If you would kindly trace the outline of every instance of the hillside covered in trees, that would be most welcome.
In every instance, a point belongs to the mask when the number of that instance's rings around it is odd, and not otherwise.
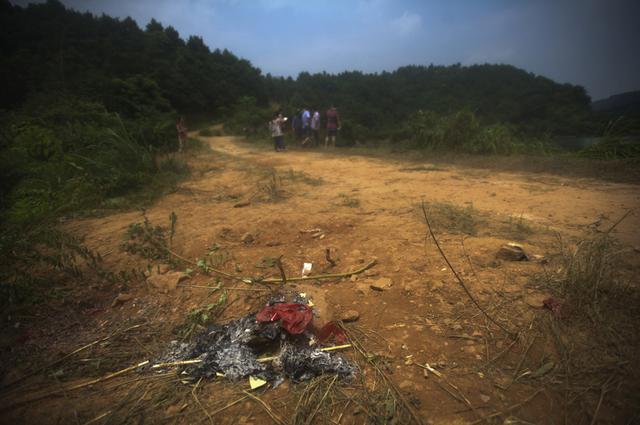
[[[296,80],[266,76],[265,83],[269,98],[292,106],[305,104],[324,106],[334,102],[354,124],[365,129],[392,130],[418,110],[427,110],[440,114],[448,114],[463,110],[473,111],[484,123],[506,123],[529,135],[556,134],[581,134],[588,130],[586,125],[590,112],[590,100],[583,87],[566,84],[562,85],[508,65],[486,65],[463,66],[458,64],[450,66],[405,66],[394,71],[371,74],[354,71],[333,75],[324,73],[316,74],[301,73]]]
[[[199,36],[191,36],[184,41],[173,27],[166,27],[152,19],[143,31],[131,18],[121,20],[104,15],[98,17],[68,9],[56,0],[23,8],[13,6],[3,0],[0,21],[2,28],[0,43],[3,52],[1,69],[3,81],[11,83],[2,85],[1,108],[11,108],[19,105],[38,92],[60,92],[102,102],[110,109],[131,115],[137,104],[155,102],[164,107],[169,106],[183,113],[206,113],[228,104],[241,96],[252,96],[264,103],[265,97],[260,71],[245,60],[239,59],[227,50],[210,50]],[[157,99],[144,99],[150,95]]]
[[[131,18],[121,19],[73,11],[56,0],[22,7],[0,0],[0,46],[4,54],[0,57],[0,105],[2,182],[0,186],[3,219],[18,222],[28,222],[79,208],[87,208],[135,191],[149,192],[150,186],[177,179],[186,169],[174,161],[157,161],[157,154],[177,149],[175,122],[177,115],[229,122],[229,128],[266,130],[266,122],[273,111],[279,109],[290,115],[303,106],[324,110],[332,104],[338,107],[343,119],[342,143],[375,139],[396,141],[413,140],[414,147],[433,147],[481,153],[511,153],[514,139],[529,141],[557,135],[582,135],[595,133],[588,94],[579,86],[560,84],[509,65],[439,66],[404,66],[392,72],[368,73],[349,71],[336,74],[302,72],[295,78],[263,75],[261,70],[225,49],[210,49],[199,36],[182,37],[175,29],[153,20],[143,29]]]
[[[185,114],[222,114],[241,97],[253,97],[259,106],[266,106],[268,101],[292,108],[308,105],[322,109],[334,102],[353,125],[367,129],[393,128],[419,109],[445,114],[467,109],[487,123],[507,123],[528,134],[581,134],[589,130],[585,125],[590,113],[590,100],[583,87],[557,83],[508,65],[440,66],[404,66],[392,72],[368,74],[357,71],[344,72],[336,75],[324,73],[312,74],[304,72],[293,78],[262,76],[260,70],[226,50],[210,50],[199,36],[190,36],[184,41],[175,29],[152,20],[143,31],[130,17],[122,20],[103,15],[99,17],[67,9],[56,0],[23,8],[12,6],[4,0],[0,20],[3,30],[0,41],[4,54],[2,58],[2,78],[11,84],[4,84],[0,108],[10,109],[20,105],[37,93],[63,92],[102,103],[110,110],[133,116],[140,104],[151,103],[163,109],[168,107]]]

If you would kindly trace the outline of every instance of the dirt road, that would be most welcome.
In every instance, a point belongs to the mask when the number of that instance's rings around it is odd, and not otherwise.
[[[568,241],[610,228],[628,209],[637,209],[612,231],[634,257],[640,240],[640,191],[636,185],[535,174],[522,174],[347,155],[339,151],[297,150],[278,153],[231,137],[204,138],[214,151],[197,153],[189,158],[194,174],[174,193],[163,197],[145,212],[150,222],[167,226],[172,211],[177,217],[172,249],[189,259],[202,258],[216,244],[224,255],[219,262],[227,271],[246,275],[279,276],[277,268],[265,266],[265,259],[281,257],[287,276],[299,275],[303,262],[312,262],[314,273],[352,270],[375,258],[378,265],[356,278],[295,286],[313,298],[321,325],[353,309],[360,315],[354,326],[377,333],[375,353],[385,360],[395,385],[409,398],[426,423],[468,424],[499,411],[534,423],[550,423],[559,416],[548,411],[561,397],[539,381],[514,381],[520,372],[536,369],[559,354],[539,339],[539,343],[511,345],[510,337],[491,325],[468,299],[426,235],[420,204],[424,200],[442,247],[480,302],[506,327],[514,331],[531,328],[537,317],[548,314],[539,301],[549,295],[548,289],[532,283],[532,277],[543,272],[545,262],[509,262],[497,260],[495,254],[504,243],[519,242],[529,254],[552,258],[559,250],[557,234]],[[188,282],[191,288],[179,288],[163,294],[143,283],[131,283],[108,291],[81,308],[98,308],[102,311],[90,317],[73,339],[56,341],[62,353],[91,338],[91,329],[98,324],[136,316],[157,322],[180,324],[188,313],[205,302],[206,293],[193,287],[207,284],[211,277],[196,275]],[[88,246],[104,254],[106,264],[114,269],[142,268],[149,262],[119,250],[128,225],[141,220],[139,211],[73,221],[66,228],[85,239]],[[269,418],[248,399],[217,417],[215,423],[261,423]],[[87,421],[110,409],[105,401],[76,402],[76,415]],[[259,307],[260,299],[238,292],[236,304],[224,313],[228,319]],[[278,398],[295,388],[286,385],[263,396],[278,409]],[[436,365],[452,386],[432,374],[429,378],[416,363]],[[366,416],[352,406],[341,423],[364,423]],[[217,390],[210,383],[199,396],[202,403],[214,402]],[[54,410],[46,416],[48,424],[69,417],[67,409]],[[134,301],[111,304],[119,290],[135,295]],[[173,338],[168,325],[154,340],[159,346]],[[335,265],[326,261],[327,248]],[[546,387],[546,397],[535,392]]]

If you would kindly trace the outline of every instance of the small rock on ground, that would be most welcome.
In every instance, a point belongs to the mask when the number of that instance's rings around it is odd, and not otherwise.
[[[550,295],[549,294],[539,293],[532,293],[534,294],[529,294],[524,297],[524,299],[525,303],[531,307],[536,308],[543,308],[544,306],[544,300],[550,297]]]
[[[381,278],[370,284],[370,289],[378,291],[382,291],[386,290],[390,288],[392,284],[392,282],[390,278]]]
[[[497,251],[496,258],[508,261],[527,261],[528,257],[521,245],[510,243],[503,246]]]
[[[189,278],[189,276],[183,273],[179,272],[168,272],[163,275],[155,273],[147,278],[147,282],[156,288],[159,292],[166,293],[170,292],[176,289],[179,283],[184,280]]]
[[[134,295],[129,294],[121,293],[113,300],[111,307],[115,307],[128,301],[132,299]]]
[[[353,322],[358,320],[359,318],[359,312],[355,310],[349,310],[345,312],[340,317],[343,322]]]
[[[171,270],[171,265],[167,264],[161,264],[157,266],[157,269],[160,274],[164,274]]]
[[[250,233],[246,233],[242,236],[241,240],[243,243],[248,244],[252,243],[254,240],[254,236]]]

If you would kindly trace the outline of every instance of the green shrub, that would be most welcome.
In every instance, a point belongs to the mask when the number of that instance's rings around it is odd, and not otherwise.
[[[349,146],[366,141],[372,138],[372,132],[365,126],[353,120],[343,120],[339,135],[336,142],[341,146]]]
[[[583,150],[579,154],[580,156],[593,159],[605,159],[609,160],[618,159],[625,159],[640,158],[640,142],[611,137],[606,137],[604,140],[589,147]]]
[[[138,128],[135,121],[124,121],[118,115],[108,112],[101,104],[74,99],[62,98],[55,100],[49,98],[47,105],[28,105],[19,113],[8,114],[2,117],[4,131],[0,157],[2,167],[2,220],[12,225],[20,225],[44,221],[69,212],[95,208],[103,203],[110,204],[107,199],[122,197],[162,183],[172,183],[189,172],[184,164],[164,164],[162,168],[157,166],[154,157],[158,150],[157,141],[166,136],[158,136],[168,132],[168,124],[162,120],[149,127],[150,121],[143,121]],[[150,144],[149,140],[154,138],[156,143]]]
[[[79,273],[80,261],[96,262],[90,252],[78,241],[56,230],[57,219],[64,215],[99,208],[122,208],[145,202],[175,186],[190,171],[183,159],[177,156],[155,157],[164,147],[149,143],[149,134],[160,134],[168,128],[162,119],[151,126],[151,119],[141,122],[138,127],[135,120],[124,121],[118,115],[108,112],[101,104],[62,97],[50,100],[44,105],[28,105],[20,111],[0,116],[1,129],[0,160],[2,182],[0,220],[3,226],[0,232],[0,295],[10,303],[27,302],[36,285],[51,284],[52,271],[59,272]]]
[[[510,127],[504,124],[483,125],[472,111],[463,110],[447,115],[441,115],[431,111],[419,110],[408,119],[400,130],[396,131],[392,138],[396,142],[408,138],[416,148],[442,151],[447,150],[478,154],[500,154],[507,155],[526,150],[525,146],[518,138]]]
[[[476,134],[467,141],[464,146],[465,151],[473,153],[486,154],[503,154],[508,155],[514,153],[518,149],[518,145],[515,141],[516,139],[510,128],[502,124],[496,124],[484,127],[478,130]]]
[[[267,108],[260,108],[257,104],[256,99],[252,97],[241,97],[234,105],[230,116],[225,123],[225,128],[236,134],[241,134],[247,137],[258,138],[265,138],[269,137],[268,124],[272,117],[272,112]]]

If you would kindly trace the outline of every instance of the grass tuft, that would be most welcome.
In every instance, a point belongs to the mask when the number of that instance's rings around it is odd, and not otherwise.
[[[338,205],[341,206],[352,208],[358,208],[360,205],[360,201],[358,198],[348,195],[344,193],[339,193],[341,194],[338,194],[340,200],[339,201]]]
[[[286,198],[286,192],[283,188],[282,179],[278,173],[273,169],[270,174],[264,179],[258,182],[258,192],[263,195],[263,200],[267,202],[278,202]]]
[[[416,172],[427,171],[425,172],[434,171],[446,171],[446,168],[440,167],[434,164],[428,164],[424,165],[421,165],[409,167],[405,167],[398,170],[404,172]]]
[[[445,230],[452,233],[457,233],[471,235],[477,235],[479,226],[485,222],[481,214],[471,205],[464,207],[458,206],[450,203],[438,202],[426,202],[425,204],[434,228],[440,231]],[[420,207],[416,207],[416,211],[420,211]]]
[[[621,266],[620,249],[617,243],[609,234],[605,233],[579,242],[573,250],[562,246],[562,260],[563,264],[561,273],[556,280],[557,289],[565,297],[579,310],[588,309],[601,316],[601,312],[609,303],[624,299],[629,288],[622,278],[619,272]]]

